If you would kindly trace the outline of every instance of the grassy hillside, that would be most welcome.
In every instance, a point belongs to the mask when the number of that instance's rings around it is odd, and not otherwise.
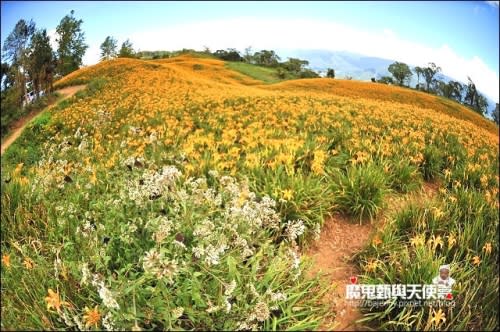
[[[365,313],[374,329],[498,329],[498,196],[499,176],[498,129],[468,110],[427,94],[378,84],[326,79],[307,79],[263,85],[259,78],[269,77],[259,68],[235,70],[223,61],[183,56],[159,60],[116,59],[82,69],[59,80],[55,88],[88,82],[88,88],[37,119],[2,156],[1,248],[2,252],[2,329],[169,329],[218,329],[315,330],[326,316],[337,314],[319,300],[330,288],[306,273],[311,262],[300,253],[319,233],[328,216],[339,211],[355,223],[366,223],[377,218],[389,198],[420,189],[425,182],[432,182],[439,188],[437,197],[406,208],[384,222],[376,245],[370,245],[354,259],[360,270],[360,283],[429,283],[440,264],[451,264],[457,284],[454,293],[455,307],[439,307],[446,320],[437,319],[437,308],[400,308],[390,303]]]
[[[255,79],[267,83],[275,83],[281,81],[278,76],[277,70],[275,68],[265,67],[250,64],[242,62],[227,62],[226,65],[229,69],[242,73]]]

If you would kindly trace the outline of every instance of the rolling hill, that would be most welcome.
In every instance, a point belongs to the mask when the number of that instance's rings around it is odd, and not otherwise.
[[[388,71],[388,66],[397,60],[387,59],[369,56],[351,52],[345,51],[309,50],[282,50],[278,53],[286,55],[283,57],[296,57],[308,60],[310,64],[310,68],[321,73],[326,73],[328,68],[335,68],[337,78],[343,78],[349,76],[356,80],[370,81],[372,77],[378,79],[383,76],[392,76]],[[488,115],[495,107],[495,101],[485,95],[488,102]],[[458,80],[440,73],[438,78],[446,83],[452,80]],[[415,87],[417,83],[417,78],[414,74],[410,82],[410,86]],[[412,68],[416,65],[414,64],[407,64]],[[460,82],[463,84],[467,84],[467,82]],[[424,81],[421,77],[421,83]]]
[[[432,306],[398,306],[396,297],[379,307],[358,309],[372,329],[498,329],[498,196],[499,176],[498,127],[455,102],[412,90],[380,84],[322,78],[266,82],[256,79],[269,77],[265,71],[229,65],[223,61],[186,55],[162,60],[115,59],[75,71],[54,84],[58,88],[87,83],[87,88],[40,115],[2,155],[1,243],[2,255],[2,329],[209,330],[311,330],[328,327],[342,314],[326,299],[334,288],[347,281],[326,279],[306,251],[316,240],[330,241],[322,229],[340,224],[352,239],[356,225],[372,225],[374,233],[350,259],[358,284],[430,284],[442,264],[450,264],[457,284],[450,294],[457,305],[446,306],[447,298]],[[411,195],[434,187],[433,195]]]

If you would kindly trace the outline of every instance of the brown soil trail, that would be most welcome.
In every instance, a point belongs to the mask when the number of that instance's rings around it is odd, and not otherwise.
[[[2,142],[1,147],[1,151],[0,155],[18,138],[25,128],[29,122],[46,109],[38,111],[35,111],[30,113],[14,122],[12,126],[12,131],[10,135]],[[77,92],[84,89],[87,85],[75,85],[77,86],[72,86],[58,90],[62,97],[56,101],[58,102],[71,97]],[[49,108],[54,104],[47,106]]]
[[[323,272],[322,279],[335,288],[324,296],[323,301],[331,307],[331,311],[335,313],[335,318],[325,318],[321,325],[319,330],[350,331],[358,331],[367,330],[367,328],[355,322],[363,317],[358,309],[348,304],[345,298],[345,286],[350,283],[350,278],[359,274],[357,267],[350,260],[367,245],[374,234],[381,229],[390,216],[403,208],[411,201],[423,202],[432,198],[437,192],[439,186],[434,183],[425,183],[420,191],[403,195],[389,197],[387,206],[372,223],[367,223],[360,225],[358,221],[350,220],[345,215],[337,214],[325,221],[319,239],[304,254],[312,258],[313,262],[312,268],[308,271],[310,276]]]

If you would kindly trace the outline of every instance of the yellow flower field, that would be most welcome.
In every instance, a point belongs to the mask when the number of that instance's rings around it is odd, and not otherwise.
[[[268,85],[226,68],[223,61],[185,56],[160,60],[116,59],[78,70],[56,82],[55,88],[88,82],[87,89],[38,118],[2,158],[2,302],[2,328],[51,329],[228,329],[317,329],[326,310],[317,300],[327,289],[301,272],[308,266],[300,256],[301,246],[314,238],[331,212],[342,212],[361,224],[376,218],[389,196],[419,190],[425,181],[439,184],[440,193],[422,206],[412,206],[395,216],[357,260],[366,283],[423,283],[441,263],[452,262],[458,269],[453,278],[462,280],[455,307],[416,311],[398,308],[367,312],[382,329],[415,328],[498,328],[498,302],[498,264],[498,126],[458,104],[428,94],[382,84],[328,79],[302,79]],[[480,280],[482,289],[475,292],[474,280]]]

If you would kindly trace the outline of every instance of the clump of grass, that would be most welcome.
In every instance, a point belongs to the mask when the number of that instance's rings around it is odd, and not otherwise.
[[[355,217],[359,218],[360,222],[364,219],[368,217],[372,220],[383,206],[384,198],[387,192],[386,181],[386,176],[381,168],[374,164],[355,166],[348,168],[346,173],[340,173],[337,183],[336,196],[336,202],[340,209]]]
[[[389,182],[390,188],[391,188],[401,193],[407,193],[416,190],[420,188],[422,184],[422,177],[418,169],[418,167],[412,164],[405,160],[398,160],[393,162],[388,165],[390,173]]]
[[[302,244],[304,240],[318,236],[320,228],[323,224],[324,216],[335,209],[334,194],[329,186],[326,185],[325,179],[316,177],[299,172],[292,174],[288,174],[283,167],[281,166],[274,170],[254,169],[252,178],[251,187],[255,192],[264,193],[275,199],[278,203],[278,210],[284,221],[291,220],[303,220],[305,228],[303,235],[299,237],[299,243]]]
[[[444,166],[444,161],[443,154],[442,150],[437,147],[433,145],[429,145],[425,147],[423,152],[424,158],[421,168],[422,173],[425,180],[429,181],[437,178]]]

